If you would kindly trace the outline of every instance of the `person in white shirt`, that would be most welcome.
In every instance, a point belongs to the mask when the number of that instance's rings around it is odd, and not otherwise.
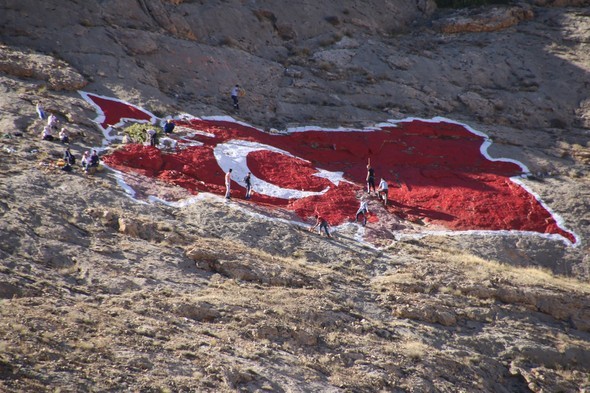
[[[356,214],[355,221],[356,222],[358,222],[360,214],[361,215],[363,216],[363,220],[362,225],[365,226],[367,221],[367,217],[369,212],[368,206],[368,202],[364,199],[361,199],[360,204],[360,206]]]
[[[89,151],[85,151],[82,156],[81,161],[81,165],[86,173],[90,165],[90,156]]]
[[[225,197],[227,200],[231,199],[230,191],[231,181],[231,176],[232,170],[231,167],[225,175],[225,182],[226,192]]]
[[[388,185],[386,181],[382,178],[381,179],[377,192],[379,198],[383,200],[385,206],[387,205],[388,195]]]
[[[53,135],[52,134],[51,129],[49,126],[45,126],[42,133],[42,140],[53,141],[54,139]]]
[[[48,118],[48,126],[51,128],[57,129],[58,127],[58,122],[57,118],[54,114],[50,114]]]
[[[62,128],[59,133],[59,138],[62,144],[67,144],[69,143],[69,135],[68,131],[64,128]]]
[[[45,120],[46,115],[43,108],[40,103],[37,103],[36,106],[36,110],[38,115],[41,120]]]
[[[148,129],[147,132],[147,136],[150,146],[156,146],[156,131],[153,129]]]

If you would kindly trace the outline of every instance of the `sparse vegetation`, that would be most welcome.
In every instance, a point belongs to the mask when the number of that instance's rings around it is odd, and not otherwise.
[[[503,280],[508,280],[518,285],[535,286],[549,286],[557,288],[565,288],[590,294],[590,284],[576,279],[555,275],[547,269],[539,267],[518,267],[505,264],[496,261],[486,260],[471,254],[460,252],[451,252],[439,251],[434,258],[443,263],[450,263],[461,268],[462,273],[469,279],[477,281],[496,276]]]
[[[156,130],[158,138],[164,135],[163,129],[160,127],[152,124],[146,123],[135,123],[124,128],[124,133],[128,135],[134,142],[142,143],[147,141],[147,130],[152,129]]]

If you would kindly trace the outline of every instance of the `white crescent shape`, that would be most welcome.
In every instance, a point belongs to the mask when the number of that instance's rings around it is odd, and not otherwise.
[[[269,145],[243,140],[232,140],[216,145],[213,152],[219,166],[226,172],[231,168],[232,170],[232,180],[244,187],[246,186],[243,180],[246,175],[250,171],[247,165],[247,157],[249,153],[262,150],[266,150],[289,156],[306,162],[310,161],[295,156],[284,150]],[[275,198],[288,199],[298,199],[318,195],[323,195],[328,191],[330,187],[326,188],[320,192],[307,191],[283,188],[251,175],[251,182],[256,192],[262,194]],[[331,172],[323,170],[318,171],[317,176],[326,178],[336,185],[342,180],[343,172]]]

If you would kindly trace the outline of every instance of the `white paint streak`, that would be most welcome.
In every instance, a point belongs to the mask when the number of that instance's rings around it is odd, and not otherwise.
[[[228,142],[216,145],[214,149],[214,155],[218,164],[226,173],[232,168],[232,180],[244,188],[246,185],[243,179],[250,170],[247,165],[247,157],[249,153],[264,150],[271,151],[308,162],[310,162],[294,156],[288,152],[272,146],[254,142],[242,140],[230,140]],[[256,193],[263,194],[272,197],[284,199],[298,199],[316,195],[322,195],[329,190],[329,187],[320,192],[307,191],[282,188],[257,177],[251,174],[251,182]],[[338,175],[324,171],[323,177],[334,179],[338,182]]]

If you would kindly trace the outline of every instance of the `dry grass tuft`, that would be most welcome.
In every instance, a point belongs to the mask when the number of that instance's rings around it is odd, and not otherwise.
[[[468,279],[476,281],[496,277],[522,285],[531,286],[555,287],[585,293],[590,293],[590,284],[573,278],[558,276],[546,269],[538,267],[516,267],[491,260],[487,260],[474,255],[463,252],[445,251],[438,251],[433,256],[437,262],[453,265],[460,268]]]
[[[434,349],[420,341],[407,341],[409,342],[402,343],[399,352],[402,355],[417,360],[423,359],[429,353]]]

